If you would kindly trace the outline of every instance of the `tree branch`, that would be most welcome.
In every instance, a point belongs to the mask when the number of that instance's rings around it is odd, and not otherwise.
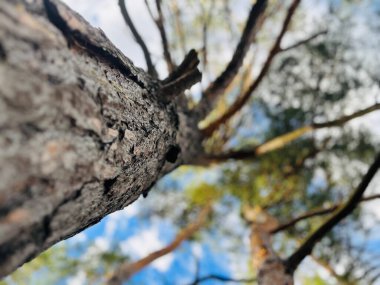
[[[220,117],[203,129],[203,134],[207,137],[211,136],[214,131],[218,129],[220,125],[225,123],[228,120],[242,108],[251,96],[253,92],[257,89],[260,84],[265,77],[269,69],[274,58],[281,50],[280,46],[283,38],[289,26],[291,19],[295,12],[301,0],[294,0],[288,10],[280,32],[271,49],[267,57],[257,78],[243,94],[239,97],[236,100],[226,112]]]
[[[128,12],[125,2],[125,0],[119,0],[119,4],[122,15],[124,19],[124,20],[132,33],[136,41],[142,50],[144,55],[148,70],[148,73],[154,77],[158,76],[154,66],[151,58],[150,53],[143,39],[137,30]]]
[[[144,0],[144,3],[151,18],[154,23],[156,19],[153,13],[150,5],[148,1],[149,0]]]
[[[231,59],[226,68],[206,89],[203,93],[203,95],[197,109],[202,119],[213,107],[217,99],[226,89],[233,80],[238,72],[249,49],[249,47],[253,40],[257,30],[256,28],[264,12],[267,5],[267,0],[258,0],[252,7],[243,32],[239,42]]]
[[[309,42],[322,35],[327,34],[328,31],[327,30],[323,30],[316,33],[303,40],[297,42],[285,48],[280,48],[280,52],[285,52],[292,49],[296,48],[305,44]]]
[[[183,29],[184,24],[182,20],[181,10],[178,6],[177,0],[172,0],[171,3],[170,7],[173,14],[174,21],[175,22],[171,24],[175,26],[176,38],[178,39],[179,47],[183,52],[183,54],[186,54],[187,50],[186,38]]]
[[[190,70],[196,68],[200,61],[199,61],[197,53],[194,49],[191,49],[185,57],[180,65],[164,80],[163,81],[165,84],[173,81],[177,79]]]
[[[246,278],[236,279],[220,275],[215,274],[211,274],[203,277],[200,277],[195,280],[191,283],[188,285],[196,285],[209,280],[216,280],[224,282],[244,283],[248,283],[253,282],[257,280],[256,278]]]
[[[313,210],[305,213],[296,217],[285,223],[281,224],[277,227],[271,231],[271,234],[275,234],[279,232],[283,231],[295,225],[299,222],[303,220],[317,216],[325,215],[333,212],[338,209],[342,205],[339,203],[327,208],[322,208]],[[362,202],[369,201],[380,198],[380,194],[376,194],[366,197],[363,198],[359,201]]]
[[[170,73],[174,70],[175,66],[172,60],[172,58],[170,52],[169,46],[165,29],[164,22],[165,19],[162,12],[161,0],[156,0],[156,5],[158,13],[158,18],[154,20],[156,24],[160,33],[162,43],[164,58],[167,65],[168,71]]]
[[[330,121],[323,123],[315,123],[311,126],[315,129],[330,127],[340,126],[344,124],[353,119],[360,117],[369,113],[380,109],[380,103],[377,103],[373,105],[364,109],[358,111],[350,115],[344,116],[338,119]]]
[[[159,250],[153,252],[149,254],[145,257],[137,261],[132,263],[126,262],[119,266],[107,283],[110,285],[120,285],[127,280],[133,275],[138,272],[151,263],[161,257],[173,251],[179,247],[184,241],[188,239],[192,236],[206,223],[208,215],[209,215],[212,209],[211,204],[206,204],[201,210],[198,215],[196,219],[179,232],[172,242],[163,248]]]
[[[378,170],[380,166],[380,153],[377,156],[355,191],[347,202],[332,216],[328,220],[306,239],[306,240],[286,261],[286,266],[290,272],[294,272],[305,257],[309,255],[312,251],[315,245],[330,231],[340,222],[349,215],[350,215],[360,202],[363,194]]]
[[[203,45],[201,49],[202,51],[202,57],[203,73],[208,74],[207,70],[208,68],[208,30],[212,17],[212,12],[214,9],[215,4],[215,0],[211,0],[211,3],[209,8],[206,12],[201,2],[200,4],[202,11],[202,16],[203,20],[202,27],[202,35]]]
[[[190,50],[182,62],[166,79],[162,81],[162,84],[160,88],[160,94],[163,98],[170,99],[184,91],[192,86],[197,82],[201,81],[202,75],[197,68],[199,61],[197,54],[195,50]]]
[[[225,161],[229,159],[238,159],[240,160],[253,159],[261,155],[281,148],[308,133],[314,130],[331,127],[341,126],[353,119],[357,118],[372,112],[380,109],[380,103],[377,103],[369,107],[358,111],[350,115],[341,117],[341,118],[323,123],[313,123],[307,126],[301,127],[297,129],[269,140],[256,147],[252,149],[244,150],[232,151],[220,154],[209,155],[208,159],[214,162],[221,162]]]

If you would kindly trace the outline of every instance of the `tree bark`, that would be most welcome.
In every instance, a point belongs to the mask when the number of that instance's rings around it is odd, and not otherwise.
[[[101,30],[93,28],[68,7],[56,0],[39,0],[33,1],[5,0],[0,2],[0,192],[0,277],[5,276],[52,245],[79,232],[98,221],[107,214],[125,207],[136,200],[141,194],[145,195],[158,179],[181,164],[190,162],[201,153],[200,134],[196,127],[197,119],[190,116],[185,104],[173,97],[166,97],[162,82],[152,78],[143,71],[135,67],[130,60],[111,44]],[[191,82],[179,82],[176,90],[180,98],[184,90],[197,81],[201,74],[192,72]]]
[[[251,228],[250,241],[252,265],[257,272],[257,283],[260,285],[294,285],[293,274],[288,272],[285,262],[277,255],[272,246],[272,236],[271,231],[278,226],[278,221],[264,210],[259,207],[244,206],[243,211],[244,219],[251,224]]]

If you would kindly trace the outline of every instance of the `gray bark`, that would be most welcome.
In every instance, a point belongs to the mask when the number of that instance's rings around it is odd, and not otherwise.
[[[200,135],[196,127],[196,118],[191,117],[182,100],[168,99],[163,91],[162,82],[149,77],[145,72],[137,68],[111,44],[101,30],[90,27],[83,19],[64,5],[54,0],[19,1],[11,0],[1,0],[0,5],[0,222],[0,277],[7,275],[21,265],[55,243],[72,235],[97,222],[106,215],[122,208],[133,202],[142,194],[146,193],[159,178],[179,165],[195,159],[200,152]],[[193,71],[191,83],[179,82],[175,89],[169,84],[179,95],[200,77]]]

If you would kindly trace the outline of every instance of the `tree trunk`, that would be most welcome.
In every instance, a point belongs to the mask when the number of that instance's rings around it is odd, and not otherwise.
[[[77,233],[98,221],[107,214],[120,209],[135,201],[141,194],[146,195],[153,184],[161,177],[181,164],[197,157],[200,152],[200,134],[196,127],[196,119],[190,116],[184,104],[179,104],[176,99],[169,100],[164,91],[162,82],[152,78],[143,71],[133,66],[132,62],[110,43],[101,30],[90,27],[81,17],[56,0],[38,0],[34,1],[2,0],[0,6],[0,180],[0,277],[5,276],[50,246]],[[189,84],[181,84],[173,89],[180,95]]]
[[[286,265],[273,249],[271,235],[271,231],[278,226],[277,220],[262,209],[258,207],[252,208],[248,206],[243,209],[243,212],[245,220],[251,223],[251,231],[250,240],[252,263],[253,267],[257,272],[257,281],[259,285],[294,285],[293,275],[288,272]]]

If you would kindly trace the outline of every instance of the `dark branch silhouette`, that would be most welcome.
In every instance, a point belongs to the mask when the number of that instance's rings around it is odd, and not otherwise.
[[[306,44],[322,35],[327,34],[328,31],[327,30],[323,30],[316,33],[305,39],[299,41],[285,48],[281,48],[280,50],[281,52],[285,52],[289,50],[293,49]]]
[[[211,136],[213,132],[219,128],[219,126],[223,124],[228,120],[242,108],[251,96],[253,92],[257,89],[260,84],[265,77],[269,69],[274,58],[281,50],[281,42],[288,28],[292,18],[301,0],[294,0],[288,10],[280,32],[273,45],[267,57],[257,78],[243,94],[239,97],[236,100],[229,108],[225,113],[216,120],[209,124],[203,131],[205,136]]]
[[[341,207],[341,204],[335,204],[331,206],[330,207],[317,209],[310,211],[296,217],[285,223],[280,224],[280,225],[271,231],[272,235],[277,233],[285,230],[296,225],[297,223],[306,219],[318,216],[329,214],[335,211],[340,207]],[[369,201],[380,198],[380,194],[375,194],[377,195],[372,195],[361,199],[360,202],[364,202]]]
[[[119,4],[122,15],[126,23],[134,37],[136,41],[139,45],[143,52],[147,66],[148,72],[151,76],[157,77],[157,71],[156,71],[151,58],[150,53],[143,39],[137,30],[128,12],[125,2],[125,0],[119,0]]]
[[[380,109],[380,103],[376,103],[376,104],[351,114],[351,115],[341,117],[341,118],[323,123],[315,123],[311,126],[315,129],[318,129],[328,127],[340,126],[353,119],[360,117],[369,113]]]
[[[155,22],[157,26],[160,33],[161,38],[164,57],[165,61],[167,65],[168,71],[170,73],[174,70],[175,66],[172,59],[170,51],[169,46],[167,35],[165,29],[165,19],[162,10],[162,4],[161,0],[156,0],[156,7],[158,12],[158,16],[155,20]]]
[[[294,272],[303,259],[311,253],[315,245],[330,231],[340,222],[349,215],[350,215],[360,202],[363,194],[372,180],[378,170],[380,166],[380,154],[378,154],[373,163],[363,178],[361,182],[348,201],[332,216],[328,220],[306,239],[306,240],[286,261],[287,268],[290,272]]]
[[[260,17],[263,16],[267,4],[267,0],[258,0],[252,7],[242,35],[233,55],[225,70],[208,86],[204,92],[198,107],[198,112],[200,112],[200,117],[203,118],[213,107],[217,99],[226,89],[233,80],[237,74],[249,49],[250,45],[255,37],[257,24],[260,22]]]

